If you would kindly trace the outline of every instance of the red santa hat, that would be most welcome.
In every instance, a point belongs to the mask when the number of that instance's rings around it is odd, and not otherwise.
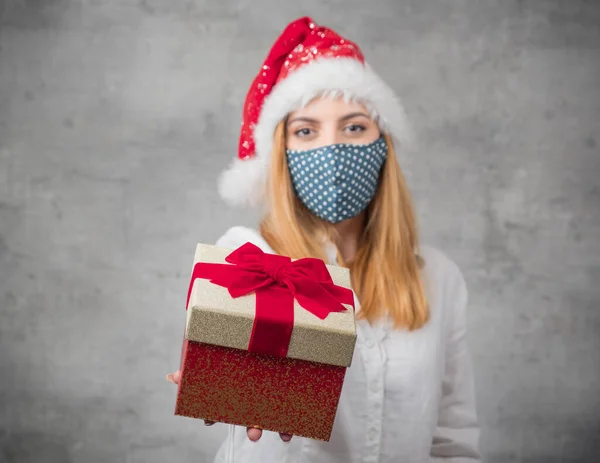
[[[274,133],[277,126],[289,113],[302,107],[318,96],[338,96],[364,104],[378,123],[381,129],[401,144],[407,142],[409,131],[403,107],[392,90],[367,64],[359,47],[328,28],[316,25],[308,16],[290,23],[274,44],[248,92],[243,109],[243,119],[237,156],[219,179],[219,194],[230,205],[258,205],[264,198]]]

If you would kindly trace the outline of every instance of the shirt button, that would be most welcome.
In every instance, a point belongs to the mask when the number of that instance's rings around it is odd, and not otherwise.
[[[372,348],[374,345],[373,341],[371,340],[367,340],[365,343],[368,348]]]

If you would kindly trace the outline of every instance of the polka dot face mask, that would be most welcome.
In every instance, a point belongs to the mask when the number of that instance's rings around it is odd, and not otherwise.
[[[387,144],[382,136],[374,142],[366,145],[336,144],[305,151],[286,150],[286,154],[291,178],[298,198],[313,214],[332,223],[336,223],[359,215],[368,205],[375,195],[381,169],[387,154]]]

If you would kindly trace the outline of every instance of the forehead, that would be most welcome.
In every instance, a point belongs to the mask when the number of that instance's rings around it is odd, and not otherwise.
[[[354,101],[346,101],[341,97],[331,98],[333,97],[318,97],[309,102],[306,106],[290,113],[289,118],[291,120],[298,117],[303,117],[322,120],[333,119],[337,119],[351,113],[363,113],[370,116],[368,110],[362,103]]]

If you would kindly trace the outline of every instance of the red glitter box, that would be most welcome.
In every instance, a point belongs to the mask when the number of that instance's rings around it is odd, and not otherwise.
[[[327,265],[316,259],[292,260],[286,257],[264,253],[254,245],[247,243],[235,251],[201,244],[197,247],[188,295],[186,331],[182,349],[181,366],[182,375],[178,389],[175,414],[195,418],[279,432],[326,441],[330,439],[346,369],[350,366],[356,339],[352,292],[348,269]]]

